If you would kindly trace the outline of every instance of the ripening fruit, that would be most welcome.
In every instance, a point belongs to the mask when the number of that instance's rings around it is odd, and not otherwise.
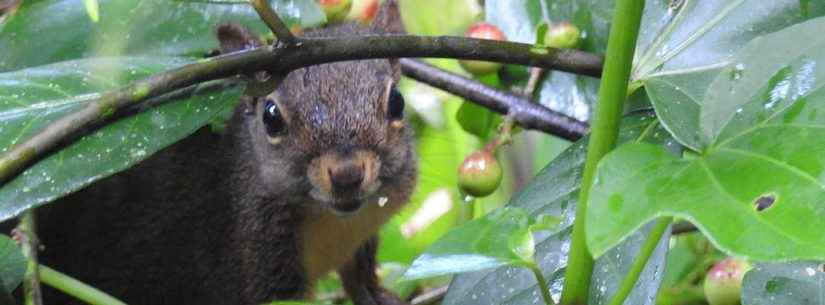
[[[573,49],[577,47],[580,41],[581,33],[579,29],[574,25],[568,22],[561,22],[549,28],[545,35],[545,45],[549,47]]]
[[[482,39],[497,40],[501,41],[506,40],[504,33],[496,26],[488,23],[479,22],[475,24],[468,29],[465,34],[465,37]],[[464,69],[474,75],[482,75],[496,72],[503,66],[501,63],[493,62],[470,60],[460,60],[459,62]]]
[[[492,194],[499,186],[502,179],[502,169],[497,159],[489,152],[484,150],[480,150],[469,155],[458,169],[458,181],[460,189],[465,193],[474,197],[482,197]]]
[[[362,23],[363,24],[367,24],[371,23],[374,18],[379,7],[379,0],[353,0],[351,8],[347,16],[347,20],[354,20]]]
[[[348,14],[350,10],[352,4],[352,0],[317,0],[318,5],[321,7],[325,14],[328,22],[334,23],[343,21]]]
[[[746,261],[731,257],[718,262],[708,271],[704,284],[704,291],[709,304],[712,305],[739,305],[743,278],[746,272],[753,267]]]

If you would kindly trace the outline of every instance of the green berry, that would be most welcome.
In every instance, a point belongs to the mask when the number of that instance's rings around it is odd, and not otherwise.
[[[317,0],[318,5],[321,7],[325,14],[328,22],[340,22],[344,20],[348,14],[350,10],[352,4],[352,0]]]
[[[746,272],[752,268],[751,264],[746,261],[735,258],[729,257],[716,263],[707,273],[704,284],[704,291],[709,304],[712,305],[739,305],[743,278]]]
[[[473,153],[467,157],[459,168],[458,173],[458,181],[460,189],[465,193],[474,197],[482,197],[492,194],[499,186],[503,176],[501,166],[497,159],[489,152],[483,150]]]
[[[481,22],[475,24],[468,29],[465,34],[465,37],[471,38],[495,40],[501,41],[506,40],[504,33],[496,26],[488,23]],[[503,65],[497,62],[492,62],[472,60],[460,60],[459,62],[466,71],[474,75],[483,75],[497,72]]]
[[[545,45],[549,47],[573,49],[577,47],[580,41],[581,33],[579,29],[574,25],[568,22],[561,22],[549,28],[545,35]]]

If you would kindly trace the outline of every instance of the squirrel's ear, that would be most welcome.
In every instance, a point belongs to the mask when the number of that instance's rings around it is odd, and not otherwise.
[[[385,0],[379,8],[373,21],[372,26],[374,32],[396,34],[404,34],[405,31],[397,0]],[[390,58],[389,60],[392,72],[392,76],[394,80],[399,81],[401,74],[401,69],[398,59],[394,58]]]
[[[405,33],[404,27],[398,5],[397,0],[384,0],[383,4],[379,8],[373,21],[372,26],[375,32],[401,34]]]
[[[216,30],[216,35],[220,45],[220,51],[222,54],[234,52],[250,48],[258,47],[262,45],[261,41],[245,27],[237,23],[223,23],[218,26]]]

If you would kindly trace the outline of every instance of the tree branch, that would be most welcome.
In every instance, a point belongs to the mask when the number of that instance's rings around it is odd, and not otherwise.
[[[5,183],[63,142],[94,126],[127,107],[151,98],[196,84],[239,74],[250,74],[263,70],[279,74],[307,66],[338,61],[383,58],[418,57],[434,57],[484,60],[535,66],[593,76],[600,76],[602,57],[586,52],[537,47],[527,44],[444,36],[438,37],[428,37],[405,35],[390,36],[364,36],[302,39],[293,46],[266,46],[201,60],[195,63],[163,72],[106,93],[80,110],[58,119],[30,138],[12,148],[0,158],[0,182]]]
[[[278,39],[278,42],[288,45],[294,45],[298,39],[289,31],[289,29],[269,4],[267,0],[250,0],[250,3],[254,8],[260,17]]]
[[[564,114],[549,109],[540,105],[532,103],[526,98],[496,89],[460,75],[443,70],[420,61],[409,59],[400,59],[403,74],[411,78],[465,98],[472,102],[504,115],[509,115],[518,124],[527,129],[536,129],[572,141],[579,140],[587,131],[588,125]]]

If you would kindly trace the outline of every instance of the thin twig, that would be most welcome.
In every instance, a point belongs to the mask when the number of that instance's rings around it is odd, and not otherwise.
[[[546,73],[545,69],[537,68],[529,68],[529,77],[525,86],[522,92],[522,94],[526,97],[532,102],[535,98],[536,90],[540,82]]]
[[[443,286],[426,292],[417,296],[410,301],[410,305],[429,305],[434,304],[442,300],[446,294],[448,290],[449,286]]]
[[[540,289],[545,305],[556,305],[550,294],[548,283],[545,277],[543,276],[542,271],[534,262],[529,268],[533,273],[536,279],[538,284],[538,288]]]
[[[408,59],[401,59],[402,72],[409,77],[463,97],[472,102],[499,113],[510,116],[519,125],[525,128],[539,130],[572,141],[579,139],[587,132],[588,125],[564,114],[553,111],[543,106],[532,103],[527,99],[521,96],[501,91],[460,75],[445,71],[420,61]]]
[[[39,244],[35,231],[36,225],[34,209],[27,211],[21,218],[20,223],[18,224],[16,232],[20,234],[19,238],[22,252],[27,259],[27,267],[24,278],[23,286],[25,305],[43,305],[40,281],[38,257],[37,252],[38,252]]]
[[[200,83],[240,74],[248,74],[263,70],[282,73],[308,66],[337,61],[381,58],[424,57],[457,58],[496,61],[514,64],[531,65],[593,76],[601,75],[602,57],[593,54],[579,51],[537,47],[527,44],[455,37],[427,37],[407,35],[380,36],[375,35],[346,37],[303,39],[300,45],[289,47],[266,46],[202,60],[195,63],[153,75],[129,85],[107,92],[81,109],[58,119],[27,140],[12,148],[0,158],[0,183],[4,184],[62,143],[90,129],[108,117],[147,99]],[[526,108],[494,109],[495,111],[526,112],[529,119],[521,123],[543,130],[551,130],[552,126],[567,126],[562,122],[544,122],[539,112],[546,112],[546,108]],[[569,135],[579,134],[582,129],[577,129]]]
[[[278,42],[287,45],[293,45],[297,42],[297,38],[291,33],[286,25],[272,8],[266,0],[250,0],[250,3],[254,8],[260,17],[278,39]]]

